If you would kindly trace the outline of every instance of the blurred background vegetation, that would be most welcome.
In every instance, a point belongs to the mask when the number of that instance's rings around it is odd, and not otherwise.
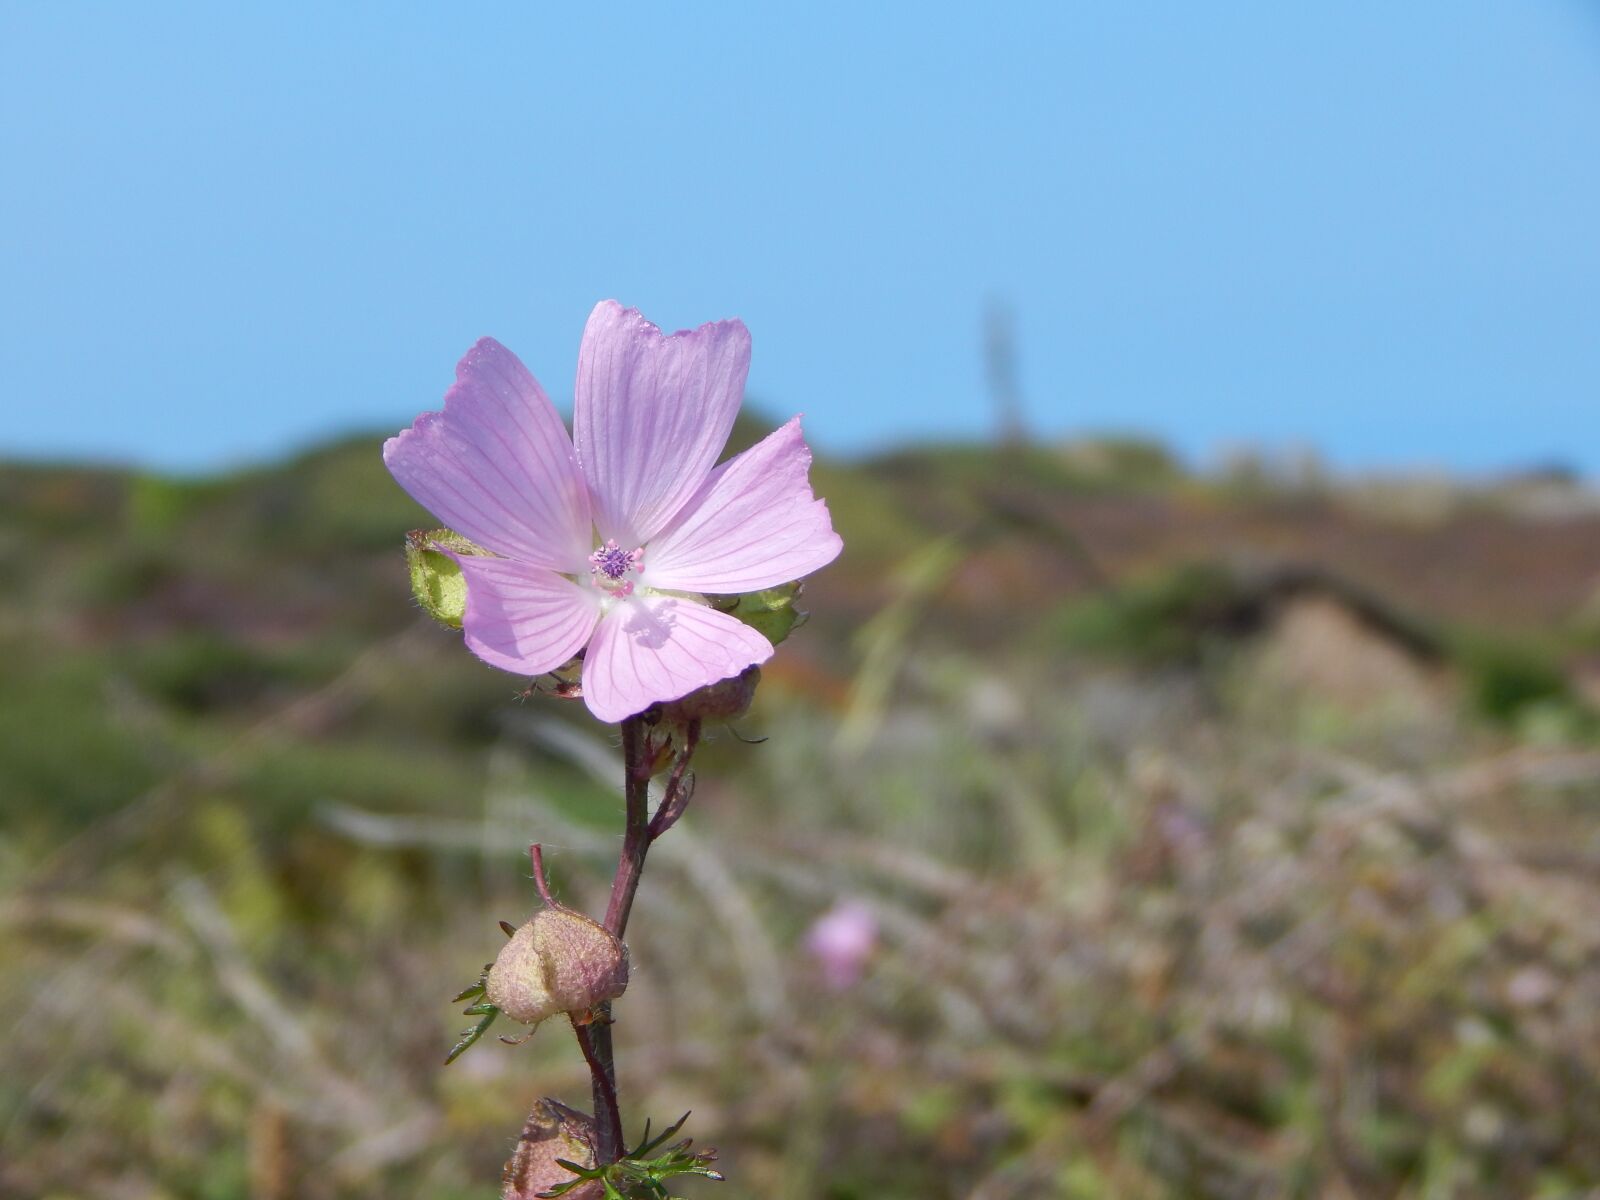
[[[715,731],[689,816],[656,848],[631,928],[636,972],[615,1033],[629,1114],[670,1120],[693,1108],[689,1132],[720,1148],[730,1183],[691,1194],[773,1198],[1580,1197],[1600,1187],[1600,499],[1558,470],[1468,485],[1437,478],[1333,479],[1312,460],[1242,456],[1201,475],[1139,441],[925,446],[815,469],[847,550],[805,588],[811,621],[782,648],[738,732]],[[450,1002],[535,903],[523,849],[543,840],[559,894],[591,912],[601,907],[621,828],[616,747],[576,704],[530,698],[414,610],[401,557],[404,531],[433,523],[388,480],[374,439],[356,438],[271,466],[200,480],[73,466],[7,465],[0,478],[0,1195],[68,1200],[243,1200],[489,1197],[527,1107],[541,1094],[585,1103],[587,1078],[569,1037],[548,1029],[517,1049],[486,1040],[446,1070],[441,1059],[465,1020]],[[879,928],[876,950],[854,987],[829,987],[805,948],[807,928],[840,900],[866,906]]]

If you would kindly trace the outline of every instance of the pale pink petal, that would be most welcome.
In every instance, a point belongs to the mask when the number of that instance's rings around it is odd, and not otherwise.
[[[843,544],[833,530],[827,505],[813,494],[807,475],[812,460],[797,417],[752,447],[716,469],[671,525],[649,543],[641,580],[651,588],[728,594],[746,592],[798,579],[835,559]]]
[[[574,432],[577,454],[594,496],[595,518],[602,539],[616,539],[626,550],[639,546],[666,525],[701,485],[724,448],[742,398],[750,357],[750,336],[741,321],[723,321],[667,336],[635,311],[606,300],[595,307],[583,335],[576,382]]]
[[[484,337],[460,360],[442,412],[425,413],[384,447],[384,461],[401,486],[445,525],[495,552],[533,564],[566,572],[580,571],[593,547],[588,493],[569,438],[558,414],[536,380],[516,356],[492,339]]]
[[[550,570],[503,558],[451,555],[466,574],[467,600],[462,624],[467,646],[479,657],[495,667],[525,675],[537,675],[554,669],[571,660],[588,642],[600,617],[600,594],[593,588],[582,586]]]
[[[604,722],[618,722],[658,702],[676,699],[703,686],[728,678],[771,657],[774,648],[764,637],[734,618],[693,601],[661,596],[621,599],[602,619],[585,657],[582,679],[584,698],[593,715]]]

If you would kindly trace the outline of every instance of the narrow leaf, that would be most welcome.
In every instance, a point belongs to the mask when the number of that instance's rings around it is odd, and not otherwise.
[[[471,1046],[478,1041],[499,1014],[499,1008],[488,1005],[475,1005],[467,1010],[468,1014],[472,1014],[476,1011],[484,1011],[485,1015],[477,1024],[464,1031],[459,1040],[449,1053],[444,1064],[449,1065]]]

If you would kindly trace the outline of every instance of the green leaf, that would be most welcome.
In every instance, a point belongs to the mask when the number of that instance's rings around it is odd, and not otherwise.
[[[692,1113],[692,1110],[686,1112],[674,1123],[655,1138],[651,1138],[651,1121],[647,1117],[644,1131],[639,1145],[627,1154],[627,1158],[635,1160],[643,1160],[663,1145],[683,1128]]]
[[[451,1003],[458,1003],[483,994],[485,989],[485,983],[481,980],[463,990],[452,998]]]
[[[458,1041],[449,1053],[445,1061],[445,1066],[450,1064],[481,1038],[499,1014],[499,1008],[485,1003],[472,1006],[465,1011],[469,1015],[484,1014],[481,1020],[475,1025],[463,1031]]]

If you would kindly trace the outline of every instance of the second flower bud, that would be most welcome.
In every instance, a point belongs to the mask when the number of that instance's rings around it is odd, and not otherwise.
[[[555,1015],[568,1014],[583,1023],[603,1004],[623,994],[628,984],[629,962],[626,946],[600,924],[577,912],[557,905],[541,909],[517,930],[501,950],[487,976],[485,998],[509,1018],[533,1026]]]

